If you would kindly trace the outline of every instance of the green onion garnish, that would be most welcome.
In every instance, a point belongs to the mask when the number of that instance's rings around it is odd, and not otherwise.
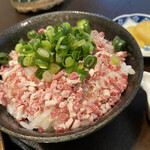
[[[45,33],[41,33],[39,34],[38,34],[37,38],[39,38],[41,40],[45,40],[46,38],[46,37]]]
[[[116,51],[122,50],[126,45],[126,42],[119,37],[120,36],[115,36],[115,37],[112,42],[112,44],[114,47]]]
[[[61,66],[62,62],[62,59],[64,58],[60,57],[56,52],[55,59],[56,63],[60,64]]]
[[[62,25],[66,28],[67,32],[71,32],[71,26],[68,22],[64,22]]]
[[[32,30],[28,32],[27,35],[28,39],[30,40],[36,37],[37,36],[37,32],[34,30]]]
[[[33,52],[33,49],[31,45],[23,45],[20,49],[20,53],[24,54],[28,54]]]
[[[62,61],[62,65],[65,67],[71,67],[74,63],[75,60],[74,59],[71,55],[69,55],[65,57]]]
[[[47,82],[51,82],[53,77],[52,73],[49,71],[47,70],[43,72],[42,76],[43,80]]]
[[[38,49],[35,53],[38,58],[44,61],[50,62],[51,57],[51,53],[49,51],[42,48],[38,48]]]
[[[96,57],[92,55],[88,55],[85,59],[84,62],[84,67],[88,68],[89,69],[95,68],[93,67],[96,65],[97,61],[97,57]]]
[[[54,74],[58,73],[61,69],[61,68],[58,64],[54,63],[51,63],[50,66],[50,70],[49,68],[50,72],[52,72]]]
[[[77,26],[81,28],[82,30],[84,28],[84,24],[89,24],[89,21],[86,19],[81,19],[83,20],[80,20],[77,22]]]
[[[66,72],[70,74],[70,73],[75,72],[76,72],[76,71],[78,67],[78,62],[75,61],[73,65],[71,67],[67,67],[66,70]]]
[[[47,40],[43,40],[42,42],[41,40],[41,44],[42,48],[43,48],[47,50],[51,51],[51,43]]]
[[[77,69],[76,72],[80,74],[80,80],[83,81],[89,74],[89,72],[81,69]]]
[[[19,43],[15,46],[15,49],[16,53],[20,53],[21,52],[20,48],[21,50],[22,45],[23,44]]]
[[[0,64],[7,64],[9,62],[10,58],[10,56],[6,53],[0,52]]]
[[[40,39],[34,38],[36,39],[33,39],[30,43],[31,47],[32,46],[35,51],[41,46],[41,42]]]
[[[49,64],[47,62],[43,61],[40,59],[34,59],[34,64],[39,68],[44,69],[48,69],[49,68]]]
[[[23,60],[23,66],[28,67],[28,66],[32,66],[33,64],[33,57],[29,56],[25,56]]]
[[[120,64],[120,60],[117,56],[113,55],[110,57],[111,62],[115,65],[119,65]]]
[[[44,70],[40,68],[38,68],[35,73],[35,76],[40,79],[42,79]]]
[[[81,19],[83,20],[79,20],[77,23],[77,26],[81,28],[84,32],[86,32],[90,34],[91,30],[89,23],[90,22],[86,19]]]
[[[27,37],[30,41],[25,41],[21,39],[16,46],[15,49],[16,52],[21,54],[22,55],[18,58],[18,62],[22,65],[20,66],[25,67],[33,65],[37,66],[38,68],[35,74],[39,79],[45,78],[50,75],[50,73],[54,74],[58,73],[61,69],[66,69],[64,70],[68,73],[77,72],[80,74],[80,80],[82,81],[87,77],[88,73],[89,72],[84,70],[93,68],[96,64],[97,63],[97,59],[96,57],[92,55],[94,50],[96,49],[96,45],[92,41],[90,34],[91,30],[89,21],[85,19],[84,19],[77,21],[77,26],[73,27],[67,22],[53,26],[47,26],[45,31],[46,32],[37,34],[36,30],[32,30],[27,33]],[[47,78],[45,81],[49,82],[48,81]]]
[[[22,67],[24,67],[23,62],[23,61],[26,56],[19,56],[18,59],[18,63],[20,63]]]

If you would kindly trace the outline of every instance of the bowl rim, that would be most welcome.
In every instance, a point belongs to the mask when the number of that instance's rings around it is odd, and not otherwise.
[[[118,107],[118,109],[109,116],[106,117],[108,118],[101,121],[101,122],[93,126],[88,126],[90,127],[86,128],[83,130],[69,134],[63,135],[63,136],[58,133],[58,136],[56,137],[44,137],[40,136],[34,137],[36,136],[25,135],[11,131],[11,130],[4,127],[0,124],[0,130],[8,134],[17,138],[19,138],[33,141],[41,143],[56,143],[61,142],[68,141],[83,137],[83,136],[88,135],[98,130],[106,125],[112,120],[126,108],[131,102],[135,96],[138,90],[139,89],[143,74],[143,70],[144,66],[142,54],[141,55],[141,69],[139,79],[137,82],[135,89],[132,92],[131,96],[121,105],[123,107]],[[56,11],[54,12],[50,12],[34,16],[26,19],[14,25],[6,30],[1,34],[0,33],[0,37],[4,35],[5,33],[9,32],[14,28],[19,25],[20,25],[29,21],[40,17],[49,15],[54,14],[66,13],[80,14],[94,16],[94,17],[96,16],[100,18],[102,18],[112,23],[117,25],[119,27],[123,28],[115,22],[113,21],[109,18],[105,16],[95,13],[86,12],[80,11]],[[134,38],[132,37],[135,42],[136,42]],[[130,32],[129,34],[131,35]],[[68,137],[69,135],[69,139]]]

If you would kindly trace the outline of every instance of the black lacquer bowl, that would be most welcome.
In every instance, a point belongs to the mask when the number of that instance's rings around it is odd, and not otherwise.
[[[128,86],[124,93],[122,94],[121,99],[111,111],[110,111],[100,119],[93,124],[84,128],[75,131],[71,131],[64,133],[59,133],[49,132],[39,133],[36,131],[31,131],[23,128],[17,124],[13,118],[9,115],[4,107],[0,105],[0,130],[18,138],[22,138],[24,139],[31,140],[42,143],[50,143],[66,141],[76,139],[82,137],[98,130],[103,127],[107,124],[119,114],[122,110],[128,106],[136,94],[139,88],[142,77],[143,71],[143,58],[140,49],[137,44],[133,37],[122,27],[114,22],[103,16],[98,15],[89,13],[74,11],[65,11],[59,12],[49,13],[30,18],[22,22],[21,22],[10,28],[1,35],[0,36],[0,51],[6,52],[10,52],[14,47],[18,40],[26,37],[26,32],[32,29],[37,30],[41,28],[45,28],[48,25],[53,25],[60,24],[65,21],[69,22],[72,26],[76,25],[77,20],[85,18],[89,20],[91,25],[92,29],[96,29],[96,30],[105,32],[106,39],[111,40],[117,35],[127,42],[127,46],[126,49],[128,52],[126,63],[132,65],[136,73],[135,75],[129,76],[128,82],[129,82]]]

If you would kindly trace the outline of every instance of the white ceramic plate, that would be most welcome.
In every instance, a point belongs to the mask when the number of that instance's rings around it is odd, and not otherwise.
[[[130,26],[134,26],[138,24],[139,22],[147,20],[150,20],[150,15],[146,14],[138,13],[136,13],[132,14],[125,14],[117,17],[112,20],[119,24],[125,28],[129,27]],[[148,45],[143,48],[141,48],[142,53],[144,57],[150,57],[150,45]]]

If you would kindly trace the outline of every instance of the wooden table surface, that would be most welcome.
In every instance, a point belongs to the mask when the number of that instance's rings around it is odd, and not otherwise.
[[[2,135],[0,131],[0,150],[4,150],[4,145]]]
[[[73,141],[63,143],[53,144],[40,144],[45,149],[57,150],[61,149],[70,150],[82,149],[91,150],[150,150],[150,127],[149,123],[147,119],[146,110],[146,95],[142,89],[139,89],[138,93],[130,105],[115,119],[108,125],[97,132],[81,139]],[[129,13],[143,13],[150,14],[150,0],[65,0],[64,3],[49,10],[36,13],[21,14],[16,11],[11,5],[10,0],[0,0],[0,33],[4,32],[5,30],[18,22],[30,17],[43,13],[47,12],[67,10],[74,10],[90,12],[97,13],[108,17],[112,19],[120,15]],[[14,144],[12,144],[7,135],[3,133],[6,150],[10,150],[16,149]],[[144,62],[145,64],[144,68],[146,71],[150,71],[150,58],[144,58]]]

